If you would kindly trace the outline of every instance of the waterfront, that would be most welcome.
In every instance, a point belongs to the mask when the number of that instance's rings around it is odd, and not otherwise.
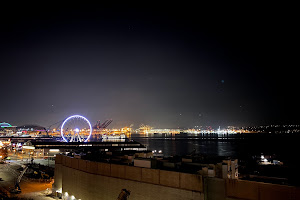
[[[131,138],[147,146],[148,149],[157,151],[161,150],[165,157],[174,156],[185,156],[193,153],[202,157],[207,161],[221,161],[222,159],[231,158],[239,160],[239,171],[242,179],[243,174],[251,174],[260,177],[279,177],[286,180],[279,184],[299,185],[300,174],[298,170],[298,155],[297,157],[298,148],[299,134],[251,134],[251,136],[243,139],[217,140],[201,139],[197,137],[189,135],[175,136],[170,136],[166,137],[161,135],[148,135],[146,138],[145,135],[132,134]],[[268,165],[264,165],[258,164],[267,158]],[[281,165],[274,165],[274,162],[280,161]]]
[[[268,155],[281,161],[286,165],[292,166],[296,167],[297,162],[297,158],[296,154],[299,140],[300,138],[299,134],[259,134],[255,135],[251,134],[251,137],[244,139],[220,140],[212,140],[200,139],[197,137],[190,135],[184,135],[179,137],[158,135],[156,134],[146,136],[138,134],[132,134],[131,139],[135,140],[147,146],[148,150],[162,150],[164,156],[173,156],[177,155],[182,156],[191,154],[194,149],[196,154],[200,154],[208,156],[216,156],[237,158],[241,160],[248,160],[254,157],[259,157],[262,155]]]

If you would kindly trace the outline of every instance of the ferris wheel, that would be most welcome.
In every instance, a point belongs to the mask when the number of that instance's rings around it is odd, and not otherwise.
[[[67,142],[87,142],[91,136],[92,132],[92,127],[88,119],[80,115],[73,115],[64,120],[61,127],[61,135],[64,141]]]

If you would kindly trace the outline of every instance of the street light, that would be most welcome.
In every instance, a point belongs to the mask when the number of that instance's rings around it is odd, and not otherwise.
[[[47,152],[48,165],[49,168],[49,158],[48,154],[50,153]]]

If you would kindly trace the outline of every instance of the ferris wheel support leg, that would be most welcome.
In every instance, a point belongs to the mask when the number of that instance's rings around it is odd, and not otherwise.
[[[82,142],[81,138],[78,132],[77,134],[79,143],[80,142]]]

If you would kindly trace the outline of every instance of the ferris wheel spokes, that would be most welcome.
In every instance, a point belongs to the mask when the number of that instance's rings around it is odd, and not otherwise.
[[[92,127],[90,123],[85,117],[78,115],[74,115],[69,117],[62,123],[61,130],[61,135],[64,141],[67,142],[87,142],[91,136],[92,132]]]

